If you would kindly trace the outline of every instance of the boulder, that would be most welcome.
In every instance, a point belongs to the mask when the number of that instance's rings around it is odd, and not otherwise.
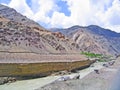
[[[7,83],[11,83],[16,81],[16,78],[12,77],[0,77],[0,85]]]
[[[0,85],[7,83],[8,83],[8,77],[0,77]]]

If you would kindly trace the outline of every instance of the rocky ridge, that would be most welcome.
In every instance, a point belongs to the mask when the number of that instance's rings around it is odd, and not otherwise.
[[[87,27],[75,26],[68,28],[64,29],[54,28],[49,30],[56,32],[60,32],[63,33],[63,34],[71,39],[77,43],[80,48],[81,51],[85,51],[90,52],[103,54],[112,55],[119,55],[120,53],[120,33],[117,33],[108,29],[105,29],[95,25],[91,25]]]
[[[25,16],[23,16],[23,15],[19,13],[15,10],[12,8],[10,8],[7,6],[0,4],[0,15],[12,21],[18,22],[23,24],[26,25],[33,26],[37,26],[43,28],[43,27],[39,25],[39,24],[34,21],[29,19]]]

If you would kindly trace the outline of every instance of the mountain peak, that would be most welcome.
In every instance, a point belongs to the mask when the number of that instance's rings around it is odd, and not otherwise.
[[[78,25],[74,25],[76,26],[73,26],[67,29],[73,29],[74,30],[82,27]]]
[[[90,25],[88,26],[86,27],[88,28],[92,28],[90,29],[95,28],[103,28],[97,25]]]
[[[34,21],[19,13],[14,9],[4,5],[0,4],[0,15],[12,21],[18,22],[28,26],[35,26],[43,28],[43,27],[39,25],[39,24]]]
[[[120,33],[115,32],[110,30],[111,29],[105,29],[99,26],[95,25],[91,25],[86,27],[88,31],[89,31],[96,34],[105,36],[110,37],[120,37]]]
[[[75,31],[81,29],[85,30],[83,31],[88,31],[92,33],[105,36],[110,37],[120,37],[120,33],[114,32],[116,31],[111,31],[110,29],[106,29],[101,27],[97,25],[81,26],[77,25],[76,25],[74,26],[73,26],[67,29],[67,30],[71,31],[69,30],[73,31],[74,30]]]

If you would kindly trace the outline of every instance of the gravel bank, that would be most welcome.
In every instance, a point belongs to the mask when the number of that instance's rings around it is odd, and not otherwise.
[[[116,63],[112,66],[102,68],[99,70],[99,74],[98,74],[94,72],[92,72],[85,76],[84,78],[76,80],[71,80],[59,82],[49,84],[42,87],[36,90],[117,90],[119,89],[115,89],[111,88],[116,84],[113,84],[115,80],[114,79],[118,71],[120,64],[120,59],[119,57],[116,61]]]

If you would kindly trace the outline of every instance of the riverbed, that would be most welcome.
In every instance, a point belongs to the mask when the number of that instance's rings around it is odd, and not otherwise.
[[[0,90],[34,90],[48,84],[53,82],[59,78],[63,76],[60,75],[56,76],[49,76],[47,77],[34,79],[26,80],[17,81],[13,83],[9,83],[2,85],[0,85]],[[86,76],[90,73],[94,71],[94,69],[99,69],[103,68],[102,64],[104,63],[99,63],[101,62],[97,63],[93,63],[95,64],[91,67],[78,71],[78,73],[73,73],[69,75],[64,75],[64,76],[68,76],[72,77],[77,74],[81,75],[80,76],[80,79],[84,78]]]

